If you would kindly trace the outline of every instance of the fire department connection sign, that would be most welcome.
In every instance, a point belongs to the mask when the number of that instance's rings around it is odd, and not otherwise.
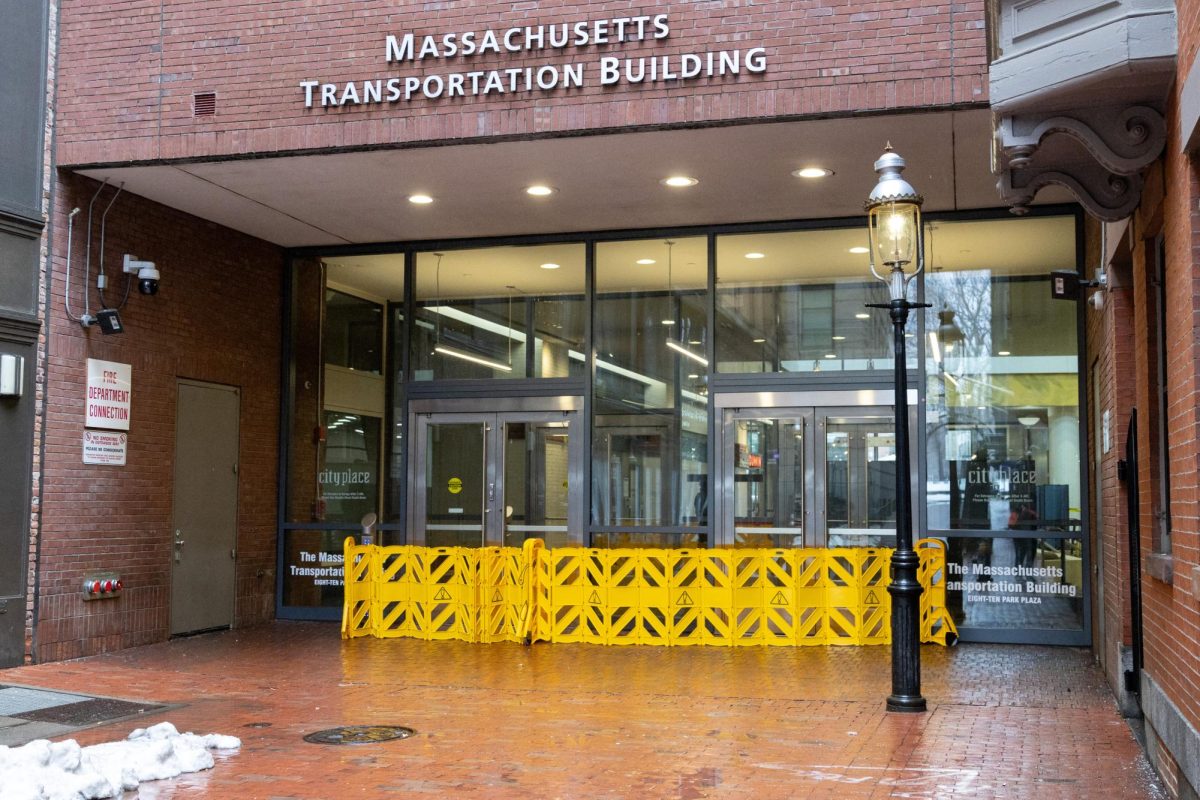
[[[85,427],[128,431],[130,427],[131,387],[131,365],[93,359],[87,359],[87,383]]]

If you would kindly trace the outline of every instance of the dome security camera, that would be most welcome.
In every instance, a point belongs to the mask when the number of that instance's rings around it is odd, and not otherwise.
[[[124,258],[123,267],[124,274],[137,274],[139,292],[144,295],[156,295],[161,274],[156,267],[155,262],[149,261],[139,261],[135,255],[126,254]]]

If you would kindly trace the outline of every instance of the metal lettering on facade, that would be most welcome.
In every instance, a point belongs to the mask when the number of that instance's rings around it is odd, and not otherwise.
[[[590,83],[602,86],[647,84],[690,81],[766,72],[767,62],[765,47],[754,47],[654,56],[621,57],[603,55],[593,62],[547,63],[507,68],[470,70],[435,74],[378,77],[337,83],[308,78],[300,82],[306,108],[405,103],[420,99],[435,100],[462,97],[541,93],[582,88]],[[440,35],[390,34],[384,38],[384,58],[389,65],[418,65],[428,60],[546,52],[552,54],[593,46],[640,44],[667,39],[671,33],[667,14],[660,14],[478,31],[447,32]]]

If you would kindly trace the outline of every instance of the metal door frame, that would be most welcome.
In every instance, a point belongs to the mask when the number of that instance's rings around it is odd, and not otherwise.
[[[822,446],[817,448],[822,479],[820,484],[813,484],[810,488],[819,506],[822,524],[817,546],[828,546],[829,527],[827,516],[827,491],[818,491],[819,487],[825,486],[828,469],[827,427],[830,423],[869,427],[871,420],[890,419],[893,433],[895,429],[895,406],[840,406],[836,407],[819,407],[814,410],[818,430],[822,435]],[[869,497],[869,487],[854,478],[866,476],[866,463],[864,459],[861,472],[856,472],[851,465],[847,489],[849,506],[851,513],[856,498],[865,503]],[[851,519],[847,530],[864,531],[864,535],[881,535],[885,529],[855,528]],[[918,474],[915,453],[910,451],[910,475]],[[852,443],[848,449],[847,457],[849,464],[857,447]],[[862,457],[866,457],[865,442],[860,450]],[[891,536],[896,536],[896,528],[891,528]],[[914,529],[916,515],[914,511]]]
[[[677,464],[681,442],[673,433],[668,415],[604,415],[593,420],[593,451],[597,448],[597,436],[607,433],[608,439],[603,451],[603,465],[610,470],[612,463],[612,435],[631,436],[660,436],[662,441],[660,456],[662,464]],[[608,500],[611,496],[612,486],[606,473],[600,483],[592,487],[593,503],[599,502],[599,506],[593,509],[593,514],[602,520],[605,516],[604,511],[608,509]],[[671,520],[673,508],[672,503],[676,501],[674,488],[665,484],[661,488],[657,511],[661,519]],[[610,424],[608,420],[629,420],[629,425]],[[599,524],[606,526],[619,526],[610,520]],[[592,482],[596,483],[598,472],[593,468]],[[651,419],[663,419],[664,423],[654,423]],[[606,490],[603,495],[598,491],[602,487]],[[656,523],[644,523],[652,526]]]
[[[409,452],[408,511],[407,524],[410,544],[425,545],[426,494],[427,476],[426,458],[430,425],[479,423],[484,426],[482,471],[484,475],[483,520],[480,546],[498,546],[504,543],[504,469],[505,440],[503,426],[507,423],[566,423],[568,432],[568,538],[582,544],[584,511],[583,506],[583,450],[582,397],[565,397],[461,398],[442,400],[415,400],[410,403],[409,423],[413,444]]]
[[[713,514],[713,542],[716,547],[731,547],[735,539],[733,513],[733,450],[736,420],[792,417],[805,419],[805,546],[825,547],[827,532],[816,521],[825,519],[825,493],[818,490],[824,483],[827,466],[824,438],[825,426],[829,418],[862,419],[881,416],[894,417],[894,391],[864,390],[793,392],[738,392],[718,393],[714,397],[718,438],[715,448]],[[915,429],[918,409],[916,389],[908,391],[910,428]],[[919,475],[917,448],[910,448],[910,475]],[[920,503],[912,503],[913,526],[917,529]]]
[[[736,540],[737,531],[734,518],[735,506],[735,481],[734,447],[736,443],[736,423],[740,420],[762,420],[782,417],[800,419],[802,423],[802,450],[804,461],[804,481],[803,492],[804,514],[803,532],[804,546],[815,546],[816,507],[813,496],[816,476],[815,447],[815,416],[813,407],[772,407],[742,408],[721,409],[720,430],[714,478],[714,547],[733,547]],[[783,529],[755,529],[756,533],[785,533]]]

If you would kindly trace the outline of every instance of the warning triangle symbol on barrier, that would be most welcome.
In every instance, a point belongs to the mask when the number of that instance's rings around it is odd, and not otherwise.
[[[436,601],[448,601],[452,599],[450,594],[444,586],[435,594],[434,599]]]
[[[778,591],[771,599],[771,604],[775,606],[784,606],[788,604],[788,600],[782,591]]]
[[[588,598],[587,602],[590,604],[599,605],[601,601],[600,597],[597,591],[593,591],[591,595]]]
[[[864,605],[880,605],[880,601],[874,590],[870,590],[864,600]]]
[[[501,592],[498,588],[494,594],[491,602],[496,603],[503,602],[503,597]]]
[[[691,606],[695,604],[687,592],[680,595],[677,604],[679,606]]]

